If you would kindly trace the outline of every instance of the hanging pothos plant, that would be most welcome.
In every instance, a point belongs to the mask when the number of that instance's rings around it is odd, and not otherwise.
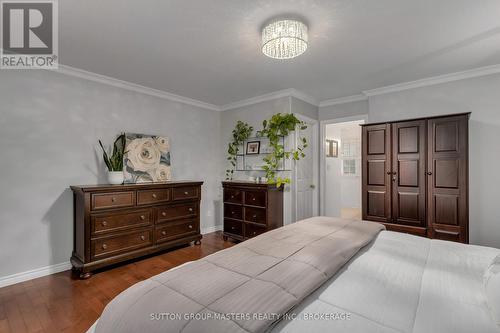
[[[232,141],[228,145],[228,155],[227,160],[231,163],[231,168],[226,170],[226,180],[232,180],[232,179],[237,162],[237,158],[239,146],[243,144],[245,140],[246,140],[251,136],[253,131],[253,127],[246,123],[241,121],[237,121],[236,125],[232,132]]]
[[[268,120],[263,120],[263,129],[257,132],[257,136],[267,137],[272,151],[268,156],[264,157],[265,164],[263,168],[266,173],[266,176],[268,184],[275,184],[278,188],[285,184],[290,184],[290,178],[277,176],[277,171],[279,168],[281,161],[285,166],[285,160],[290,159],[297,161],[305,156],[304,149],[308,146],[306,138],[302,137],[298,140],[297,148],[290,151],[285,151],[284,145],[280,143],[280,137],[286,137],[292,132],[298,130],[305,130],[307,127],[305,123],[297,118],[294,114],[288,113],[285,114],[277,113]]]

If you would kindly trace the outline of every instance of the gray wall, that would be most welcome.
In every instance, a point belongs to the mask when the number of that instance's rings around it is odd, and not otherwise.
[[[314,120],[318,120],[319,118],[319,108],[316,106],[310,104],[294,97],[291,97],[291,112],[298,114],[303,115]]]
[[[487,76],[409,90],[370,97],[369,102],[370,106],[369,117],[371,122],[466,112],[472,112],[470,123],[470,230],[470,243],[500,248],[500,220],[499,199],[500,177],[499,169],[500,161],[500,74]]]
[[[329,106],[321,107],[319,109],[319,120],[326,120],[342,118],[356,116],[367,115],[369,111],[369,107],[368,100],[362,100],[364,101],[359,101],[341,104]]]
[[[0,165],[2,184],[0,196],[0,277],[68,261],[72,251],[72,195],[67,186],[75,184],[90,184],[106,182],[105,171],[96,143],[99,137],[109,144],[120,131],[167,135],[171,139],[173,178],[203,180],[201,219],[202,228],[209,228],[220,222],[219,205],[221,164],[220,135],[220,113],[170,101],[48,71],[3,71],[0,75]]]

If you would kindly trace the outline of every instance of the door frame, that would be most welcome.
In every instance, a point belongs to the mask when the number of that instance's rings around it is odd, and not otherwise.
[[[311,126],[313,131],[312,136],[313,142],[308,143],[313,153],[313,183],[314,187],[313,196],[313,216],[317,216],[319,213],[319,166],[318,168],[319,160],[319,120],[314,119],[300,114],[294,113],[298,119],[307,123],[308,127]],[[292,223],[296,221],[297,211],[297,170],[296,163],[294,161],[292,171],[292,184],[291,188],[292,196]],[[296,149],[297,147],[298,136],[295,130],[293,141],[293,148]]]
[[[325,191],[326,183],[325,185],[326,175],[326,152],[324,143],[326,139],[326,126],[332,124],[336,124],[355,121],[364,121],[364,123],[367,123],[369,119],[367,114],[346,117],[323,120],[320,121],[320,149],[319,168],[320,166],[319,175],[319,182],[320,186],[319,193],[319,211],[320,215],[325,215]],[[362,184],[359,185],[362,186]]]

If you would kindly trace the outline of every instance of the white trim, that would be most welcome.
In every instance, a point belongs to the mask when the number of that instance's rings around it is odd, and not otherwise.
[[[221,112],[222,111],[230,110],[234,109],[259,103],[276,99],[286,97],[294,97],[315,106],[318,106],[318,103],[315,98],[295,89],[290,88],[254,97],[227,104],[220,107]]]
[[[319,160],[320,168],[320,176],[319,174],[320,182],[320,187],[319,191],[320,195],[320,201],[319,205],[320,215],[325,216],[325,192],[326,170],[326,156],[325,147],[324,143],[326,139],[326,125],[331,124],[348,122],[355,121],[361,121],[368,122],[368,115],[355,115],[357,116],[352,116],[334,119],[324,120],[320,121],[320,156]]]
[[[308,123],[309,126],[312,126],[313,133],[312,134],[313,142],[309,143],[313,154],[313,185],[315,185],[313,193],[313,216],[317,216],[319,213],[319,177],[318,173],[319,155],[319,148],[318,150],[319,140],[318,129],[320,121],[303,115],[302,114],[294,113],[298,119]],[[292,218],[293,222],[297,222],[297,170],[296,163],[293,164],[292,177],[293,177],[292,182],[292,207],[293,211],[292,214]],[[293,144],[295,150],[297,147],[297,142],[298,138],[295,131],[294,133],[294,140]]]
[[[64,271],[69,270],[73,267],[69,261],[61,263],[40,268],[18,273],[14,274],[8,276],[0,277],[0,288],[19,283],[45,276],[58,273]],[[216,226],[206,227],[201,229],[201,234],[206,234],[222,230],[222,225],[214,225]]]
[[[372,96],[394,92],[417,88],[439,84],[460,80],[495,74],[500,73],[500,65],[494,65],[453,73],[432,77],[414,81],[392,85],[374,89],[363,91],[366,96]]]
[[[361,94],[357,94],[359,95],[354,95],[343,97],[332,99],[322,101],[319,103],[319,107],[323,107],[335,105],[344,104],[359,101],[363,101],[368,99],[367,95]]]
[[[220,231],[224,228],[223,227],[222,225],[216,225],[214,226],[201,228],[201,234],[204,235],[210,233],[217,232],[215,231]]]
[[[26,281],[45,276],[57,273],[71,269],[71,265],[69,261],[65,262],[40,268],[18,273],[3,277],[0,278],[0,288]]]
[[[76,68],[60,64],[58,69],[52,71],[59,73],[92,81],[140,93],[164,99],[210,110],[216,111],[220,111],[220,107],[216,105],[208,103],[182,96],[151,88],[125,81],[106,76]]]

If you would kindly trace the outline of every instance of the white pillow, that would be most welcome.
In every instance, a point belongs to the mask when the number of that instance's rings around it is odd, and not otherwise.
[[[500,325],[500,255],[498,255],[493,261],[486,271],[484,277],[484,284],[485,288],[488,307],[493,318],[499,327]]]

